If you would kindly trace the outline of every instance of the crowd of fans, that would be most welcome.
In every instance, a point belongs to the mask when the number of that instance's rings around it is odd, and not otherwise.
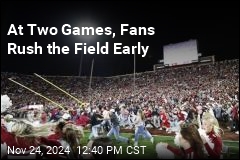
[[[64,93],[37,77],[32,75],[26,75],[11,73],[1,73],[1,94],[10,96],[13,104],[6,114],[10,113],[11,115],[3,116],[6,130],[2,128],[1,134],[7,139],[13,138],[18,131],[28,130],[28,135],[34,135],[33,131],[36,131],[26,124],[21,122],[10,123],[12,118],[21,118],[26,119],[35,125],[52,123],[61,121],[53,130],[54,134],[44,138],[36,139],[32,136],[29,143],[33,146],[37,142],[50,144],[51,140],[58,140],[58,145],[71,148],[73,155],[67,155],[71,157],[80,158],[77,154],[77,146],[81,145],[78,140],[81,136],[75,131],[79,125],[85,127],[90,124],[92,127],[92,137],[97,138],[104,125],[106,131],[110,130],[113,118],[116,126],[131,128],[136,127],[137,114],[141,109],[142,111],[146,127],[151,127],[168,132],[179,131],[179,122],[197,122],[197,117],[207,110],[211,112],[220,121],[224,122],[231,130],[238,134],[239,116],[239,59],[205,64],[195,64],[187,66],[165,68],[160,70],[136,74],[135,84],[133,81],[133,76],[129,75],[101,78],[97,77],[93,77],[91,86],[89,88],[89,77],[72,77],[50,76],[43,76],[49,81],[66,91],[84,103],[79,103]],[[40,93],[55,102],[61,104],[63,108],[59,107],[35,94],[8,80],[8,77]],[[42,104],[44,109],[29,109],[28,105]],[[122,138],[122,141],[129,142],[129,140],[119,136],[117,140]],[[151,140],[153,141],[152,136],[147,132]],[[95,117],[97,113],[101,120]],[[99,126],[99,129],[93,127],[94,125]],[[116,114],[115,118],[111,115]],[[20,138],[20,142],[24,140]],[[63,125],[62,120],[65,121]],[[18,129],[20,127],[25,129]],[[20,135],[23,136],[21,131]]]
[[[88,122],[87,117],[91,111],[97,107],[106,108],[110,109],[115,107],[119,118],[122,118],[121,126],[130,126],[139,108],[143,109],[152,127],[158,128],[162,129],[161,122],[166,121],[164,128],[169,128],[174,126],[175,122],[182,118],[189,118],[193,120],[195,112],[212,108],[216,116],[219,120],[227,122],[232,119],[234,123],[230,127],[237,132],[237,122],[233,119],[238,119],[239,81],[239,59],[235,60],[229,60],[217,62],[209,64],[196,64],[189,66],[162,69],[154,72],[137,73],[135,81],[135,89],[133,85],[133,75],[128,75],[105,78],[93,77],[91,88],[89,88],[89,77],[73,77],[43,76],[48,80],[66,91],[83,102],[91,103],[83,107],[76,101],[67,95],[34,75],[25,75],[10,73],[1,73],[1,94],[7,94],[13,100],[13,108],[26,108],[25,106],[36,104],[43,104],[45,108],[44,115],[47,114],[48,119],[52,120],[56,114],[60,117],[64,114],[64,110],[58,108],[58,107],[33,93],[9,81],[8,78],[11,78],[36,91],[67,108],[70,115],[70,119],[84,124]],[[160,117],[160,111],[165,112],[164,117]],[[81,114],[84,118],[82,123]]]

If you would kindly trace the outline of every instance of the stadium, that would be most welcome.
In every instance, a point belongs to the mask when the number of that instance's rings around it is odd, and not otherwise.
[[[78,50],[74,56],[74,45],[69,44],[77,37],[48,36],[36,36],[28,37],[26,34],[20,38],[7,35],[10,23],[18,24],[17,11],[18,5],[33,6],[27,2],[22,4],[18,3],[14,4],[16,10],[9,16],[14,19],[7,21],[4,17],[1,21],[6,23],[3,30],[1,56],[2,67],[1,72],[1,159],[113,159],[199,159],[237,159],[239,155],[239,57],[226,52],[225,47],[231,52],[239,52],[238,43],[234,35],[229,45],[226,41],[214,46],[216,44],[209,45],[206,37],[200,36],[200,32],[206,32],[215,36],[215,43],[221,43],[216,37],[218,33],[211,30],[202,30],[196,33],[187,34],[184,30],[174,32],[169,29],[167,34],[161,33],[162,37],[167,36],[167,40],[159,39],[155,34],[159,35],[160,26],[153,19],[147,20],[153,15],[149,14],[145,18],[139,9],[126,8],[125,14],[121,20],[117,7],[110,11],[105,10],[95,13],[92,19],[100,18],[102,26],[94,25],[77,25],[66,20],[74,14],[84,17],[93,14],[85,13],[84,6],[90,3],[84,2],[60,3],[56,13],[51,10],[47,11],[49,18],[62,15],[64,23],[68,23],[72,26],[98,28],[110,28],[111,32],[115,31],[115,23],[104,23],[104,15],[114,15],[117,23],[125,23],[124,18],[129,15],[142,14],[137,22],[146,21],[146,29],[148,21],[152,26],[151,38],[134,37],[130,35],[125,39],[120,37],[116,31],[116,41],[110,39],[105,35],[101,37],[93,37],[74,41],[92,45],[95,40],[99,44],[109,43],[109,54],[103,55],[89,55]],[[40,46],[56,40],[56,51],[59,51],[59,55],[47,55],[45,48],[42,55],[17,55],[21,49],[14,54],[7,54],[7,43],[14,43],[22,45],[33,43],[36,40]],[[144,56],[140,55],[140,47],[132,46],[133,53],[129,53],[125,55],[114,55],[112,42],[121,42],[127,47],[138,43],[148,46]],[[39,2],[33,14],[39,18],[34,22],[47,25],[46,15],[38,16],[45,4]],[[70,46],[70,54],[60,55],[61,47]],[[6,16],[9,11],[9,3],[1,3]],[[20,19],[26,16],[26,20],[31,21],[27,12],[23,12]],[[198,23],[194,20],[185,26],[192,25],[196,27]],[[61,13],[66,4],[73,10],[68,10]],[[101,5],[97,1],[92,12]],[[47,6],[51,8],[57,4],[50,2]],[[142,27],[141,23],[133,23],[135,27]],[[158,20],[167,21],[157,16],[152,16]],[[78,11],[77,5],[81,4],[82,11]],[[207,18],[210,11],[205,15],[195,14]],[[62,25],[56,25],[54,17],[54,23],[49,23],[58,27]],[[175,24],[169,23],[165,29]],[[185,14],[178,15],[172,14],[178,18]],[[179,34],[180,38],[176,38],[175,34]],[[214,28],[213,23],[208,24]],[[208,53],[215,49],[216,52]],[[219,11],[219,7],[213,8]],[[230,31],[223,34],[228,35]],[[220,51],[224,56],[220,55]]]

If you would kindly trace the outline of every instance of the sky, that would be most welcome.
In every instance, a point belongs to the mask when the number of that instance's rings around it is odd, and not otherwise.
[[[81,68],[81,76],[90,76],[92,60],[94,59],[93,72],[93,76],[112,76],[133,73],[134,63],[134,55],[116,55],[112,53],[114,43],[121,43],[125,46],[136,46],[140,41],[142,46],[150,46],[146,56],[136,55],[136,72],[141,72],[153,70],[153,65],[163,58],[163,46],[165,45],[177,43],[194,39],[198,40],[198,52],[204,56],[215,55],[216,60],[232,59],[239,58],[239,8],[237,2],[233,1],[162,1],[158,2],[150,1],[134,1],[130,2],[126,1],[60,1],[1,1],[1,72],[13,72],[27,74],[31,74],[36,73],[44,75],[53,75],[78,76]],[[84,26],[91,27],[111,27],[116,36],[102,35],[89,36],[75,35],[63,35],[61,29],[64,24],[70,24],[71,28]],[[98,41],[102,45],[109,41],[109,54],[89,55],[91,54],[82,55],[80,50],[76,56],[73,48],[75,43],[85,43],[95,46]],[[44,49],[42,54],[31,54],[20,55],[8,54],[8,43],[13,43],[22,48],[22,46],[33,46],[35,42]],[[121,36],[121,24],[129,24],[129,27],[154,27],[155,35],[131,35],[127,32]],[[26,24],[37,24],[38,27],[56,27],[58,31],[57,35],[39,35],[36,28],[31,36],[30,29]],[[53,42],[62,47],[67,45],[70,50],[69,54],[60,54],[50,55],[47,51],[47,45]],[[24,28],[22,29],[23,35],[7,34],[12,23],[17,28],[20,24]],[[82,58],[82,66],[80,66]]]

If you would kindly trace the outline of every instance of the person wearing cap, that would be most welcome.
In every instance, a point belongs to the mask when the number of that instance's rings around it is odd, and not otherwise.
[[[107,135],[109,138],[113,133],[117,141],[124,142],[129,144],[130,142],[129,138],[124,137],[120,136],[120,132],[119,134],[120,130],[119,121],[115,113],[115,110],[114,109],[110,109],[109,115],[110,117],[111,124],[111,128]]]

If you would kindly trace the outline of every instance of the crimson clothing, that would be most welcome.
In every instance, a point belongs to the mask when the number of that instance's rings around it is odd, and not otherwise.
[[[232,108],[231,113],[232,119],[235,120],[239,118],[238,115],[238,110],[236,106],[236,105]]]
[[[35,147],[39,145],[36,143],[31,142],[33,143],[28,142],[27,144],[27,138],[21,137],[17,137],[13,134],[7,131],[6,128],[5,129],[2,125],[1,127],[1,144],[5,143],[4,142],[8,145],[6,146],[12,147],[14,146],[16,148],[24,148],[28,149],[31,146],[35,146]]]
[[[146,118],[151,118],[152,114],[153,113],[149,110],[145,110],[144,113]]]
[[[168,118],[166,114],[167,113],[164,113],[160,112],[160,117],[162,121],[161,126],[162,127],[170,128],[170,123]]]
[[[11,151],[8,153],[4,153],[3,159],[36,159],[40,157],[41,158],[54,159],[58,159],[65,156],[66,158],[66,155],[59,154],[57,153],[56,155],[56,151],[50,149],[53,148],[59,148],[59,150],[57,151],[61,152],[60,149],[61,143],[55,140],[51,140],[44,137],[37,137],[36,136],[35,141],[28,141],[28,137],[18,137],[13,134],[9,132],[2,126],[1,127],[1,144],[7,143],[5,145],[13,150],[13,148],[19,148],[25,151],[26,152],[21,152],[21,154],[11,153]],[[40,149],[43,157],[40,156],[42,155],[36,154],[39,152],[34,152],[33,148],[35,147],[36,150]]]
[[[65,153],[61,148],[60,146],[62,146],[60,142],[56,140],[52,139],[48,139],[44,137],[39,137],[40,144],[42,144],[41,151],[41,153],[43,153],[42,159],[59,159],[63,158],[66,159],[67,157],[67,155],[62,153]]]
[[[62,138],[62,134],[60,133],[56,133],[49,135],[47,138],[47,139],[52,140],[58,140]]]
[[[209,138],[214,145],[213,149],[210,147],[208,143],[205,143],[204,145],[208,153],[209,157],[209,158],[214,159],[220,159],[221,154],[222,150],[222,141],[221,137],[217,136],[214,132],[213,129],[211,132],[207,134],[209,137]]]
[[[36,159],[37,154],[34,154],[33,148],[39,146],[39,144],[37,144],[37,141],[29,141],[27,137],[18,137],[13,134],[9,132],[2,126],[1,127],[1,144],[3,144],[5,143],[7,148],[6,153],[3,153],[3,159]],[[21,154],[17,154],[16,152],[16,148],[19,148],[23,151],[21,152],[17,152]]]
[[[183,113],[179,112],[178,111],[177,116],[179,121],[185,121],[185,117]]]
[[[88,124],[89,124],[90,120],[90,118],[89,117],[85,115],[81,115],[79,118],[78,120],[77,118],[76,124],[79,125],[80,125],[84,127]]]
[[[196,152],[193,152],[195,151],[191,148],[190,148],[186,150],[173,147],[169,145],[168,144],[167,149],[171,151],[176,155],[179,156],[184,159],[198,159],[200,158]]]

